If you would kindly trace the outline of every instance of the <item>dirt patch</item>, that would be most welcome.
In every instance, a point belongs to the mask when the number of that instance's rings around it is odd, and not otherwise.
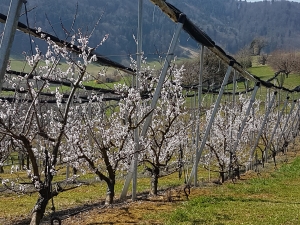
[[[145,196],[139,197],[137,201],[132,202],[131,200],[126,201],[125,203],[115,204],[111,206],[104,206],[100,208],[95,208],[89,211],[81,213],[64,220],[63,224],[71,225],[76,224],[118,224],[162,224],[162,221],[155,220],[151,219],[147,220],[147,215],[154,215],[158,210],[162,212],[168,212],[172,211],[178,203],[186,200],[186,196],[182,193],[184,193],[180,188],[176,188],[171,190],[170,189],[160,193],[158,196]]]
[[[215,184],[209,183],[204,183],[199,187],[194,187],[190,188],[190,193],[187,198],[188,189],[186,189],[186,186],[182,186],[170,189],[165,190],[160,192],[158,196],[149,196],[145,195],[138,197],[138,200],[133,202],[130,200],[126,201],[125,203],[115,204],[111,206],[107,206],[97,207],[91,210],[84,212],[78,214],[64,220],[63,223],[64,225],[85,224],[93,225],[100,224],[123,225],[121,224],[163,224],[163,221],[153,219],[149,219],[148,215],[151,215],[151,218],[155,218],[155,214],[158,212],[162,212],[166,213],[170,212],[183,202],[190,198],[202,195],[207,195],[212,194],[213,190],[210,186],[216,186]]]

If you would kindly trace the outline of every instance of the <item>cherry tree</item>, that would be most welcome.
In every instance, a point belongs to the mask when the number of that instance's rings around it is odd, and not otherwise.
[[[215,117],[215,120],[212,126],[209,139],[206,144],[208,148],[202,159],[207,159],[203,162],[206,167],[208,163],[210,163],[209,159],[215,163],[219,170],[220,178],[220,182],[225,182],[225,175],[229,170],[232,163],[236,163],[240,165],[248,160],[249,155],[248,151],[250,142],[249,137],[257,128],[257,120],[252,117],[254,116],[249,116],[246,121],[241,138],[238,142],[237,149],[233,152],[233,147],[242,122],[244,120],[246,111],[248,107],[250,100],[241,95],[238,102],[233,106],[230,104],[221,104],[218,112]],[[211,116],[212,108],[206,112],[206,122],[208,122]],[[253,110],[258,110],[259,107],[257,107],[258,102],[255,102]]]
[[[76,106],[78,113],[71,114],[72,123],[69,123],[70,128],[66,133],[67,139],[64,156],[63,160],[72,164],[72,166],[79,167],[85,163],[100,179],[105,181],[107,185],[107,191],[106,204],[113,203],[115,192],[116,172],[121,172],[128,169],[130,162],[135,151],[135,143],[133,137],[133,130],[139,126],[148,115],[150,111],[147,106],[146,108],[139,107],[141,100],[140,92],[125,85],[115,85],[115,90],[123,94],[122,99],[116,105],[115,110],[107,109],[106,105],[101,96],[91,95],[89,103]],[[136,123],[134,118],[140,118],[140,120]]]
[[[289,116],[289,113],[283,113],[287,109],[285,108],[287,101],[284,107],[279,113],[277,108],[275,107],[272,108],[270,113],[269,113],[267,121],[262,131],[262,134],[259,140],[257,148],[261,151],[262,165],[268,160],[269,154],[268,150],[271,152],[271,156],[273,161],[276,168],[276,156],[279,151],[281,151],[284,153],[289,143],[293,138],[293,124],[289,118],[290,116],[294,117],[297,113],[295,109]],[[292,108],[291,104],[287,104],[288,108]],[[263,114],[258,115],[262,120]],[[256,155],[258,155],[257,153],[256,151]],[[258,156],[255,157],[258,158]]]
[[[10,154],[10,150],[12,142],[10,142],[10,138],[6,138],[8,137],[4,134],[5,135],[1,135],[0,142],[0,173],[4,173],[4,163],[8,158]]]
[[[262,134],[257,147],[260,151],[261,161],[263,168],[265,163],[268,159],[266,158],[269,150],[270,150],[273,159],[276,166],[275,155],[276,157],[276,148],[274,142],[275,139],[276,141],[279,135],[279,129],[274,130],[278,121],[278,113],[274,107],[273,109],[269,115],[265,126],[262,132]],[[257,119],[261,121],[263,120],[263,115],[261,114],[256,116],[260,118]],[[258,152],[256,152],[256,158],[258,161]],[[273,138],[272,136],[273,133]]]
[[[288,113],[284,114],[277,132],[276,142],[277,148],[276,147],[277,152],[281,151],[284,155],[286,153],[288,146],[296,136],[295,130],[295,126],[297,126],[298,120],[298,113],[299,108],[294,106],[289,105],[287,108],[292,111]],[[292,105],[297,103],[295,101]]]
[[[5,81],[14,93],[13,97],[2,97],[0,104],[0,131],[2,139],[1,142],[1,155],[19,151],[30,158],[30,167],[26,168],[30,182],[39,194],[37,201],[32,211],[31,225],[39,224],[44,215],[47,204],[54,196],[58,195],[60,188],[52,188],[52,179],[56,175],[59,153],[64,152],[62,148],[63,144],[67,142],[66,137],[66,133],[71,127],[72,122],[69,117],[75,110],[73,103],[75,95],[82,86],[82,82],[89,77],[86,71],[88,64],[95,60],[95,57],[89,57],[92,49],[87,46],[88,42],[88,38],[80,32],[72,37],[71,44],[78,43],[81,53],[76,61],[72,59],[71,54],[65,47],[60,47],[49,39],[45,40],[48,44],[48,49],[44,55],[37,46],[36,53],[31,56],[26,56],[27,62],[32,70],[28,73],[6,74]],[[52,80],[59,81],[66,81],[71,83],[71,89],[68,95],[63,95],[59,87],[54,91],[50,84]],[[18,184],[16,180],[5,180],[1,182],[6,187],[18,192],[22,192],[26,191],[26,185]],[[58,65],[63,59],[68,66],[65,70],[58,67]],[[42,60],[46,64],[40,64]],[[8,152],[3,153],[3,149]]]
[[[156,108],[153,111],[152,122],[145,137],[142,137],[141,150],[141,159],[146,169],[151,175],[151,188],[150,192],[155,195],[157,194],[158,186],[158,179],[163,176],[173,173],[179,169],[178,164],[178,153],[181,148],[181,145],[186,142],[187,136],[187,131],[189,127],[189,122],[185,121],[188,117],[184,104],[185,104],[185,100],[182,94],[181,79],[183,71],[183,67],[179,68],[180,69],[174,68],[170,73],[174,78],[166,80],[161,91],[161,95]],[[158,79],[152,79],[152,82],[156,83]],[[163,169],[165,173],[161,173]]]

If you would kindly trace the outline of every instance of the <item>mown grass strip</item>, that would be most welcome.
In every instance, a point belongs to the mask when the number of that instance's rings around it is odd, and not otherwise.
[[[285,164],[277,171],[266,177],[259,176],[246,182],[234,184],[231,183],[216,187],[205,195],[193,198],[193,199],[180,205],[172,213],[161,213],[152,217],[161,220],[165,224],[275,224],[299,224],[300,218],[300,189],[298,188],[300,184],[300,158],[298,157],[290,164]]]

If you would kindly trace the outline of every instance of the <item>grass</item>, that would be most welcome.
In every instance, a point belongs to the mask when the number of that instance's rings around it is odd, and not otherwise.
[[[117,208],[108,209],[104,212],[100,212],[96,209],[89,213],[88,216],[81,215],[78,224],[96,224],[101,222],[103,224],[109,223],[118,224],[126,223],[143,224],[276,224],[297,224],[300,217],[300,203],[294,200],[300,198],[300,191],[298,187],[300,184],[300,158],[296,158],[292,163],[283,165],[279,170],[269,172],[265,171],[258,176],[253,172],[248,173],[242,177],[242,181],[235,184],[229,182],[221,186],[205,186],[191,190],[191,201],[183,201],[166,202],[163,195],[149,202],[137,202]],[[74,207],[80,205],[98,202],[102,200],[105,193],[106,186],[102,183],[95,183],[95,184],[78,188],[68,192],[64,192],[54,199],[55,205],[58,210]],[[30,208],[23,210],[27,207],[32,207],[36,199],[36,195],[30,196],[20,196],[20,197],[8,195],[9,196],[2,196],[2,202],[10,202],[4,205],[0,204],[0,212],[4,213],[5,217],[15,218],[19,214],[22,218],[28,215]],[[160,187],[166,188],[179,185],[183,182],[177,178],[177,173],[159,180]],[[138,192],[149,190],[149,178],[140,178],[138,185]],[[119,194],[122,187],[122,182],[118,182],[115,191]],[[63,224],[74,224],[74,218],[72,218]],[[204,171],[201,171],[200,176],[206,175]],[[10,211],[13,206],[16,210]],[[269,165],[271,169],[273,165]]]
[[[90,64],[87,71],[95,78],[98,77],[97,73],[105,73],[109,78],[117,79],[115,82],[107,83],[104,81],[101,83],[97,83],[95,79],[83,83],[86,85],[99,88],[113,89],[114,85],[119,83],[124,84],[124,83],[129,84],[131,83],[131,76],[125,76],[122,72],[118,73],[115,69],[107,67],[100,66],[96,64]],[[265,65],[258,65],[254,64],[256,65],[248,69],[249,72],[259,77],[264,80],[266,80],[274,76],[274,72],[269,66]],[[24,60],[11,58],[11,67],[13,70],[29,72],[30,70],[29,66],[24,66],[25,64]],[[291,74],[284,82],[284,87],[292,89],[299,85],[299,74]],[[205,94],[203,100],[203,106],[208,107],[216,98],[217,94]],[[150,68],[154,68],[158,69],[162,66],[158,61],[148,62],[145,66],[149,66]],[[266,91],[264,87],[261,87],[261,91],[259,91],[258,98],[260,98],[264,101],[266,97]],[[238,88],[236,91],[245,91],[244,83],[240,82],[237,84]],[[59,90],[63,93],[69,92],[71,88],[62,86]],[[233,85],[231,84],[226,86],[225,91],[232,91]],[[294,100],[300,97],[300,94],[294,93],[291,94]],[[187,106],[190,106],[193,101],[193,98],[187,98]],[[222,102],[228,101],[229,96],[222,96]],[[188,59],[177,59],[176,62],[181,63]],[[66,69],[66,64],[62,63],[59,68]],[[253,82],[250,82],[250,86],[254,86]],[[273,81],[274,85],[278,85],[277,83]],[[55,90],[56,86],[51,89]],[[40,63],[43,65],[43,62]]]
[[[272,77],[274,76],[275,71],[270,67],[266,65],[257,65],[259,66],[252,67],[248,69],[249,72],[259,77],[263,80],[267,80]],[[284,83],[284,87],[291,89],[295,88],[296,86],[300,85],[299,79],[300,75],[298,74],[293,74],[290,74],[288,78],[285,78]],[[271,82],[278,86],[278,83],[275,81]]]
[[[156,197],[148,197],[144,200],[140,198],[141,201],[131,202],[110,208],[100,209],[94,209],[85,214],[82,214],[63,221],[63,224],[142,224],[222,224],[258,224],[262,225],[275,224],[299,224],[300,214],[300,201],[296,200],[300,198],[300,191],[298,187],[300,183],[300,157],[288,163],[284,163],[285,156],[280,158],[281,166],[278,170],[274,170],[273,166],[270,162],[259,175],[255,171],[250,171],[243,175],[241,180],[234,184],[230,180],[222,185],[213,185],[210,183],[205,183],[199,187],[191,189],[190,201],[186,201],[185,197],[181,195],[179,199],[175,195],[182,190],[181,188],[173,189],[171,202],[166,199],[167,191]],[[289,161],[294,155],[290,154]]]
[[[105,74],[106,77],[112,78],[116,80],[116,76],[117,77],[120,77],[124,80],[120,82],[127,82],[126,78],[124,78],[123,73],[124,72],[119,72],[115,69],[110,67],[103,66],[93,63],[87,67],[87,72],[93,77],[98,77],[98,73]],[[11,58],[10,61],[10,65],[12,70],[26,72],[30,72],[32,68],[28,65],[24,59],[16,58]],[[61,62],[58,66],[60,69],[65,70],[68,68],[68,64]],[[95,82],[92,81],[92,86],[98,87],[102,87],[100,86]],[[41,62],[39,62],[38,66],[45,66],[45,64],[42,60]],[[117,79],[119,81],[120,78]]]
[[[172,214],[169,221],[165,224],[196,224],[194,223],[203,224],[298,224],[300,213],[296,213],[300,208],[295,204],[290,205],[289,203],[259,199],[240,198],[228,197],[212,197],[200,197],[190,202],[183,210],[181,209]]]
[[[124,72],[121,72],[113,68],[99,65],[92,62],[87,68],[87,73],[91,75],[91,80],[83,82],[83,84],[91,87],[107,89],[113,90],[115,84],[124,84],[131,85],[131,76],[125,75],[124,76]],[[25,60],[20,58],[11,58],[10,65],[12,70],[26,72],[30,72],[32,68],[28,66]],[[63,85],[59,85],[59,91],[62,93],[66,93],[70,92],[71,88]],[[68,65],[62,62],[57,66],[61,69],[65,71],[67,69]],[[6,92],[2,92],[2,96],[12,96],[15,92],[10,92],[4,91]],[[55,91],[58,85],[51,85],[50,88],[51,91]],[[39,62],[39,66],[44,66],[45,64],[43,61]],[[113,82],[106,82],[106,79],[109,79]],[[99,73],[103,74],[105,76],[98,76]]]
[[[259,77],[263,80],[267,80],[272,77],[274,76],[274,72],[271,67],[267,66],[257,65],[248,69],[250,73],[255,75]],[[299,85],[300,85],[299,78],[299,74],[290,74],[288,78],[285,79],[284,83],[284,87],[288,88],[289,89],[293,89]],[[217,98],[218,94],[203,94],[202,101],[203,105],[206,109],[208,107],[213,103],[214,103]],[[267,90],[265,87],[261,86],[257,93],[256,98],[259,99],[264,102],[266,99],[267,94]],[[282,103],[286,96],[288,95],[293,98],[290,99],[296,99],[300,97],[300,94],[296,93],[287,93],[279,91],[279,94],[282,95],[281,99]],[[186,105],[189,106],[194,105],[194,100],[197,104],[198,100],[197,96],[195,101],[193,97],[188,97],[190,98],[186,98]],[[244,83],[242,82],[238,82],[236,92],[245,91]],[[232,96],[224,95],[223,96],[221,102],[228,102],[232,101]],[[233,86],[234,85],[230,84],[225,87],[225,91],[232,92],[233,90]],[[250,86],[250,88],[254,86],[254,82],[251,81],[248,85]],[[278,86],[278,85],[275,81],[271,82]],[[249,92],[249,97],[251,94],[251,92]],[[195,93],[197,94],[197,90]]]
[[[248,72],[250,72],[250,73],[260,77],[262,79],[267,79],[273,76],[274,76],[274,71],[268,66],[263,65],[259,65],[254,67],[248,68]]]
[[[275,224],[298,224],[300,217],[300,201],[297,200],[300,198],[300,191],[298,187],[300,183],[300,159],[299,157],[290,164],[285,164],[277,171],[266,176],[254,178],[237,184],[228,183],[219,187],[214,187],[205,195],[195,197],[191,201],[185,202],[179,206],[171,213],[162,213],[154,216],[157,220],[164,221],[164,224]],[[152,217],[147,216],[148,219]]]
[[[11,57],[10,60],[10,65],[12,69],[12,70],[19,71],[30,72],[31,70],[31,68],[24,59],[15,57]],[[106,67],[102,66],[98,64],[93,63],[89,65],[87,71],[92,74],[94,75],[99,73],[100,72],[104,72],[108,74],[110,74],[114,72],[115,70],[114,68]],[[64,70],[66,70],[68,66],[66,65],[68,64],[61,62],[58,67]],[[39,66],[43,66],[46,64],[42,61],[40,61],[39,64]]]
[[[88,173],[80,176],[79,180],[84,181],[90,181],[94,180],[90,185],[83,185],[75,189],[60,193],[57,197],[54,197],[55,206],[57,211],[76,207],[80,205],[90,204],[104,201],[107,187],[105,182],[101,181],[96,181],[96,176],[92,173]],[[3,194],[0,195],[1,200],[0,203],[0,225],[2,220],[8,221],[30,217],[30,213],[38,197],[37,193],[29,195]],[[159,179],[159,189],[164,189],[178,186],[183,184],[183,178],[178,180],[178,174],[176,173]],[[10,170],[10,166],[7,166],[3,169],[7,172],[4,174],[0,174],[0,179],[11,179],[16,180],[19,176],[19,179],[24,179],[24,182],[31,182],[25,177],[27,177],[25,172],[19,172],[18,177],[13,174],[9,174]],[[149,192],[150,188],[150,177],[138,178],[137,193]],[[118,178],[115,187],[115,198],[118,199],[121,193],[124,183],[124,179]],[[66,171],[63,167],[55,177],[54,181],[61,181],[65,179],[66,175]],[[203,169],[199,169],[199,177],[201,176],[207,179],[207,174]],[[51,213],[51,202],[48,203],[46,214]],[[132,187],[130,185],[128,194],[130,195]]]

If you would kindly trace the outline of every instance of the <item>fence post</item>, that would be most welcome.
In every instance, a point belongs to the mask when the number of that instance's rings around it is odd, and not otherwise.
[[[4,29],[4,33],[0,44],[0,93],[2,89],[4,75],[6,71],[6,69],[9,59],[11,49],[19,18],[22,6],[22,3],[27,1],[21,0],[11,0],[7,18]]]
[[[190,176],[187,181],[187,184],[191,184],[192,177],[193,177],[197,170],[196,166],[198,165],[200,158],[205,146],[206,142],[207,139],[210,132],[210,130],[214,121],[214,118],[217,112],[223,95],[224,89],[227,84],[232,67],[234,65],[234,61],[230,61],[227,71],[223,80],[223,82],[219,92],[218,97],[215,104],[210,120],[206,128],[206,130],[200,147],[197,154]]]

